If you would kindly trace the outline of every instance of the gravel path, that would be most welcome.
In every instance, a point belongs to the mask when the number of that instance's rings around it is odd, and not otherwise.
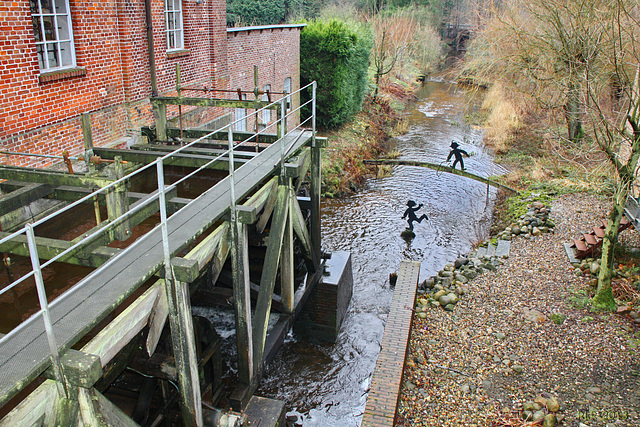
[[[560,426],[640,426],[640,331],[627,315],[593,313],[583,306],[591,278],[576,275],[565,254],[563,245],[587,230],[607,214],[607,203],[594,196],[575,194],[560,197],[552,204],[551,217],[556,225],[555,233],[527,239],[517,236],[512,243],[510,257],[497,271],[484,273],[468,283],[469,294],[463,296],[452,313],[436,308],[428,310],[425,320],[414,316],[397,417],[397,426],[517,426],[515,420],[527,400],[533,402],[536,397],[555,397],[561,406],[558,415]],[[626,241],[638,241],[638,231],[633,230],[624,232]],[[557,324],[548,318],[553,314],[567,316],[563,323]],[[525,313],[539,315],[535,321],[525,319]]]

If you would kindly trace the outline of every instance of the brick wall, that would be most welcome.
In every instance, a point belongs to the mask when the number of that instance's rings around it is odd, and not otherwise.
[[[290,26],[249,27],[245,29],[229,29],[227,33],[229,80],[229,88],[234,90],[239,88],[245,91],[254,91],[254,66],[258,66],[258,86],[261,91],[267,84],[271,85],[271,92],[283,92],[285,78],[290,77],[292,82],[292,92],[300,89],[299,63],[299,53],[300,27],[295,25]],[[288,120],[289,128],[296,125],[299,121],[299,115],[295,114]],[[299,96],[295,95],[292,101],[294,108],[299,105]],[[254,130],[253,122],[249,121],[247,129]],[[272,101],[283,96],[279,94],[273,96]],[[254,100],[253,94],[248,94],[247,99]],[[274,110],[271,115],[273,120],[276,119]],[[270,131],[275,132],[275,127],[271,127]]]
[[[28,0],[0,1],[0,145],[3,150],[60,155],[64,150],[79,156],[84,150],[80,120],[82,113],[90,113],[95,146],[123,145],[140,142],[139,126],[154,124],[149,98],[152,92],[146,31],[145,0],[70,0],[77,69],[55,73],[40,74]],[[180,65],[183,84],[198,82],[200,86],[219,89],[238,88],[253,90],[253,65],[259,65],[259,85],[271,84],[271,91],[282,92],[285,77],[291,77],[293,90],[299,89],[299,26],[276,26],[269,29],[226,32],[226,2],[222,0],[183,1],[184,50],[167,53],[163,0],[151,0],[153,23],[153,41],[159,94],[175,95],[176,65]],[[0,163],[43,167],[53,162],[32,157],[1,155]],[[209,109],[197,116],[208,122],[232,111],[220,109]],[[220,92],[210,92],[205,96],[222,98],[236,96]],[[177,117],[177,107],[168,110],[169,119]],[[297,124],[297,117],[290,117],[289,124]],[[204,96],[197,91],[185,96]],[[184,107],[183,114],[193,109]],[[297,96],[292,103],[299,105]]]
[[[70,0],[75,49],[78,68],[70,71],[40,75],[28,0],[0,1],[0,145],[3,150],[60,155],[65,149],[75,156],[84,151],[80,121],[82,113],[90,113],[95,146],[122,144],[126,139],[133,143],[139,136],[138,127],[152,123],[153,116],[148,98],[152,94],[147,44],[144,0]],[[226,2],[221,0],[204,0],[202,4],[183,0],[184,51],[167,53],[166,47],[163,0],[151,0],[153,17],[155,57],[159,92],[169,93],[175,89],[175,64],[180,64],[183,82],[209,80],[208,86],[226,89],[229,78],[227,62]],[[0,163],[41,167],[50,165],[52,161],[29,157],[1,155]],[[221,112],[211,111],[212,116]]]

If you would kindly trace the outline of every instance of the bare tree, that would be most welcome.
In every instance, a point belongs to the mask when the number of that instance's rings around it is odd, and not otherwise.
[[[588,142],[592,141],[606,156],[613,169],[615,188],[602,246],[601,264],[594,304],[596,308],[611,309],[615,307],[611,284],[613,261],[618,232],[628,196],[637,176],[640,153],[640,98],[638,86],[640,59],[638,43],[640,39],[639,5],[635,0],[513,0],[501,11],[495,11],[495,19],[489,23],[479,46],[484,47],[483,54],[475,57],[481,59],[473,71],[485,80],[497,80],[518,90],[551,112],[562,109],[567,125],[568,140],[576,141],[586,136]]]
[[[381,77],[392,71],[400,59],[402,59],[409,48],[415,29],[416,23],[413,17],[402,11],[398,11],[391,13],[386,13],[382,12],[371,16],[367,19],[374,33],[374,46],[372,50],[371,58],[374,69],[374,81],[375,85],[373,97],[373,102],[377,99]]]
[[[492,43],[499,62],[495,64],[517,72],[512,81],[522,90],[535,98],[542,107],[548,109],[562,108],[567,125],[567,139],[576,142],[583,138],[584,102],[584,75],[602,52],[602,45],[600,41],[603,32],[595,18],[597,11],[596,4],[607,3],[607,0],[543,0],[523,1],[515,0],[506,4],[504,10],[496,13],[491,35],[498,37]]]
[[[601,42],[606,50],[599,65],[600,73],[586,73],[585,78],[586,93],[590,102],[586,105],[592,124],[594,138],[613,166],[617,174],[616,188],[613,197],[613,205],[608,217],[602,247],[601,264],[594,303],[596,307],[604,309],[614,309],[615,305],[611,285],[615,247],[618,239],[618,232],[628,198],[638,175],[638,164],[640,157],[640,54],[639,50],[640,34],[638,3],[622,0],[614,0],[608,4],[608,8],[600,8],[598,12],[601,25],[607,29]]]

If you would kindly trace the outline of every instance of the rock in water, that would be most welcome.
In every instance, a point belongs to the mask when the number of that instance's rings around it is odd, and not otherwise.
[[[414,232],[410,230],[406,229],[401,233],[401,237],[406,240],[410,240],[414,238],[416,236]]]

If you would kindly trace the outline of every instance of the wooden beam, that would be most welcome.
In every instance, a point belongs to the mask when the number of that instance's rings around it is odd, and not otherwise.
[[[305,147],[299,156],[299,161],[300,167],[298,179],[296,181],[294,190],[295,190],[296,195],[303,182],[305,182],[308,171],[309,172],[311,165],[311,150]]]
[[[85,425],[98,426],[123,427],[140,427],[120,409],[108,399],[96,390],[92,389],[88,390],[84,389],[80,389],[79,401],[80,405],[80,411],[81,417]]]
[[[46,380],[31,393],[4,417],[0,421],[0,427],[25,426],[51,425],[54,405],[58,397],[58,389],[54,380]]]
[[[156,137],[158,140],[167,141],[167,112],[166,103],[155,102],[155,98],[151,98],[151,102],[153,106],[154,117],[155,119]]]
[[[117,218],[124,216],[117,223],[114,228],[109,230],[109,234],[113,233],[113,238],[117,240],[124,241],[130,237],[131,233],[131,223],[127,214],[129,210],[129,200],[127,196],[126,183],[121,182],[106,190],[106,198],[108,217],[111,223],[115,223]],[[124,177],[124,169],[121,156],[116,156],[112,165],[116,179],[120,179]]]
[[[113,182],[113,180],[91,177],[79,174],[70,175],[66,173],[56,171],[40,169],[36,170],[31,168],[4,165],[0,165],[0,179],[14,180],[35,183],[48,184],[52,186],[69,186],[89,188],[101,188],[106,186]]]
[[[279,185],[276,204],[267,246],[266,255],[262,271],[260,283],[260,292],[258,296],[253,324],[254,367],[256,373],[261,373],[263,368],[262,360],[269,319],[273,291],[275,286],[275,282],[283,240],[284,233],[289,210],[288,201],[289,189],[287,185]]]
[[[229,148],[217,148],[223,144],[220,144],[199,143],[187,148],[184,148],[179,152],[186,155],[201,155],[214,157],[226,154]],[[166,154],[175,151],[178,147],[170,145],[147,143],[149,144],[140,144],[132,146],[129,150],[163,152]],[[234,157],[245,158],[252,158],[259,154],[257,152],[244,149],[236,149],[234,152]]]
[[[294,271],[294,253],[293,228],[292,224],[294,220],[292,209],[292,203],[286,200],[288,210],[283,239],[282,250],[280,256],[281,293],[284,312],[291,315],[294,311],[295,274]],[[296,199],[291,184],[291,179],[289,179],[289,199]]]
[[[137,163],[148,164],[155,162],[157,158],[166,156],[168,153],[163,151],[111,149],[101,148],[96,148],[93,150],[103,158],[109,159],[117,155],[121,156],[124,160]],[[212,155],[203,155],[176,153],[164,161],[165,166],[173,166],[193,168],[199,168],[209,163],[216,156]],[[207,169],[222,170],[228,170],[228,158],[221,158],[208,166]],[[234,160],[234,164],[239,167],[248,161],[248,159],[238,158]]]
[[[311,261],[307,263],[310,271],[316,271],[319,265],[319,258],[316,250],[314,250],[314,244],[308,231],[305,219],[300,208],[297,198],[291,197],[290,202],[293,216],[292,219],[294,230],[300,242],[306,260]]]
[[[266,101],[254,100],[249,101],[241,100],[217,99],[206,98],[174,97],[154,97],[151,101],[160,105],[185,105],[201,107],[212,107],[233,108],[256,109],[266,108],[271,110],[275,110],[279,108],[279,104],[269,105],[270,103]]]
[[[174,257],[170,259],[174,275],[177,280],[188,283],[192,283],[199,277],[200,273],[200,269],[198,264],[198,260],[185,257]],[[163,268],[160,274],[164,277],[164,270]]]
[[[319,139],[314,132],[312,136],[311,157],[311,178],[310,189],[311,207],[310,234],[311,250],[315,255],[315,259],[320,259],[321,253],[321,206],[320,202],[321,192],[321,146],[327,141]]]
[[[147,323],[152,310],[161,291],[161,281],[158,281],[150,288],[96,335],[92,340],[83,347],[81,351],[85,353],[93,354],[99,357],[103,367],[135,336],[142,330]]]
[[[50,185],[30,183],[24,183],[27,185],[0,197],[0,216],[5,215],[13,211],[29,204],[52,193],[53,191]]]
[[[199,139],[207,136],[207,141],[221,141],[221,144],[215,144],[215,146],[221,148],[228,145],[228,132],[225,131],[213,133],[209,130],[191,129],[182,129],[182,137],[189,139]],[[255,132],[243,132],[234,130],[233,135],[233,141],[244,141],[255,142],[257,138],[261,144],[264,143],[270,144],[278,140],[277,135],[272,133],[262,133],[256,138]],[[174,128],[167,128],[167,138],[180,138],[180,129]],[[142,127],[143,133],[150,132],[155,132],[155,130],[148,127]],[[131,147],[135,149],[143,149],[144,143]],[[161,140],[165,141],[166,139]]]
[[[475,180],[513,193],[518,193],[519,191],[512,188],[489,179],[471,173],[446,166],[427,162],[406,160],[388,159],[380,159],[378,160],[365,160],[365,163],[370,164],[393,165],[398,165],[415,166],[428,168],[443,172],[454,174]]]
[[[243,204],[243,206],[252,207],[256,208],[256,213],[261,212],[275,187],[277,188],[278,177],[273,177],[271,179]]]
[[[256,230],[258,233],[262,233],[266,227],[266,225],[272,213],[276,203],[279,185],[274,185],[271,189],[263,211],[256,225]]]
[[[103,373],[101,362],[99,356],[71,349],[68,349],[60,358],[60,362],[63,367],[62,371],[67,384],[76,387],[91,388],[101,377]],[[50,367],[41,375],[45,378],[55,380],[56,376],[52,367]]]
[[[80,248],[74,253],[69,254],[58,260],[60,262],[97,268],[110,258],[122,250],[121,249],[105,247],[100,247],[93,249]],[[49,260],[66,250],[73,244],[69,241],[40,237],[36,237],[36,242],[38,250],[38,254],[41,259]],[[25,235],[20,235],[7,242],[0,244],[0,252],[4,252],[28,257],[29,253],[27,239]],[[10,235],[10,233],[0,232],[0,239]]]
[[[222,238],[217,248],[212,261],[211,266],[211,285],[215,284],[223,268],[230,251],[231,245],[231,240],[230,231],[227,229]]]
[[[165,292],[159,292],[159,295],[155,302],[154,306],[152,310],[149,322],[149,330],[146,342],[146,349],[149,356],[153,355],[159,343],[163,329],[164,329],[169,312],[168,302]],[[161,278],[154,286],[158,285],[158,286],[163,287],[163,281]]]
[[[248,247],[247,225],[238,221],[230,223],[233,290],[235,314],[237,351],[238,357],[238,376],[241,384],[248,385],[252,384],[255,372],[254,346],[252,328],[250,289]]]

